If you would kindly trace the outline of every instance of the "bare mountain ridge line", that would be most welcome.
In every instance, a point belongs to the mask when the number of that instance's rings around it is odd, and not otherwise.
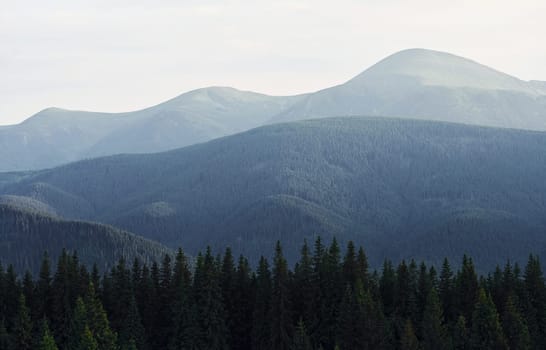
[[[546,85],[542,82],[526,82],[464,58],[442,52],[420,49],[410,49],[393,54],[343,84],[312,93],[293,96],[272,96],[225,87],[213,87],[194,90],[154,106],[133,112],[111,113],[72,111],[55,108],[47,109],[19,124],[0,128],[0,171],[16,171],[46,168],[82,159],[121,153],[153,153],[182,147],[237,133],[267,124],[306,119],[350,115],[390,116],[404,118],[456,122],[477,125],[534,130],[546,130]]]

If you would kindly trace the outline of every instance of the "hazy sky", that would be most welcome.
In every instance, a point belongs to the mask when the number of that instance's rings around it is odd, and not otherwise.
[[[231,86],[242,89],[280,95],[312,91],[344,82],[387,55],[406,48],[421,47],[450,52],[470,58],[523,79],[546,80],[546,1],[479,0],[465,1],[365,0],[357,1],[239,0],[211,1],[80,0],[0,0],[0,124],[16,123],[47,107],[54,106],[65,108],[112,112],[133,110],[152,105],[192,89],[213,85]]]

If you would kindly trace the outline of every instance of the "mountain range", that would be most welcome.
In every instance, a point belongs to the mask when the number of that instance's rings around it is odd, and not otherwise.
[[[120,155],[86,160],[48,170],[10,175],[0,192],[10,195],[12,205],[40,207],[67,219],[103,222],[144,236],[173,248],[181,246],[192,255],[210,245],[219,249],[228,245],[237,253],[243,253],[255,260],[279,239],[284,243],[286,256],[294,262],[303,239],[314,240],[318,234],[328,241],[335,235],[342,244],[351,239],[367,248],[372,266],[379,266],[384,258],[401,259],[415,258],[438,264],[445,256],[457,260],[465,253],[475,256],[478,266],[490,268],[501,260],[524,261],[531,252],[546,258],[546,181],[546,133],[541,132],[472,126],[442,122],[373,117],[341,117],[278,124],[267,126],[200,144],[158,154]]]
[[[441,52],[422,49],[410,49],[391,55],[344,84],[316,92],[296,96],[276,97],[224,87],[210,87],[189,92],[161,104],[139,111],[117,114],[74,111],[52,108],[40,112],[20,124],[0,127],[0,171],[34,170],[51,167],[83,159],[122,153],[142,153],[159,152],[203,142],[268,124],[314,118],[357,115],[380,116],[445,121],[487,126],[536,130],[546,130],[546,83],[537,81],[526,82],[461,57]]]

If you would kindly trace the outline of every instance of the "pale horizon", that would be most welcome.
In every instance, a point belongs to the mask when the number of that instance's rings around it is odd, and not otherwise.
[[[416,47],[447,52],[470,59],[523,80],[546,80],[546,48],[542,43],[546,28],[542,20],[546,5],[539,1],[526,1],[516,4],[505,1],[462,2],[422,1],[407,3],[401,1],[371,2],[343,1],[334,6],[325,1],[279,1],[274,3],[233,1],[178,2],[172,1],[155,2],[142,1],[96,1],[92,7],[81,1],[57,1],[45,4],[35,1],[6,4],[0,16],[0,77],[0,125],[15,124],[48,107],[107,112],[125,112],[152,106],[188,91],[209,86],[226,86],[273,95],[291,95],[315,91],[345,82],[384,58],[398,51]]]

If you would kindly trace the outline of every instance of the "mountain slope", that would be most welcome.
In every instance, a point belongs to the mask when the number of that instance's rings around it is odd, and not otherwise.
[[[421,49],[410,49],[391,55],[344,84],[309,94],[289,97],[275,97],[224,87],[216,87],[194,90],[158,105],[140,111],[116,114],[69,111],[56,108],[47,109],[18,125],[0,127],[0,171],[29,170],[46,168],[82,159],[121,153],[144,153],[164,151],[198,143],[243,131],[266,124],[314,118],[356,115],[385,116],[454,122],[488,126],[537,130],[546,130],[546,84],[539,81],[525,82],[467,59],[446,53]]]
[[[295,258],[298,247],[304,237],[311,239],[318,233],[328,238],[335,234],[342,241],[353,239],[368,248],[372,262],[378,265],[385,256],[397,259],[415,257],[437,262],[445,256],[458,257],[465,252],[477,257],[477,262],[485,267],[504,258],[523,259],[532,251],[542,255],[546,247],[546,183],[542,177],[546,172],[546,133],[488,128],[445,123],[383,118],[358,118],[354,117],[306,121],[268,126],[202,144],[164,153],[143,155],[122,155],[83,161],[25,176],[3,189],[3,193],[33,198],[52,207],[59,215],[109,223],[146,236],[172,247],[181,245],[192,254],[208,244],[219,247],[229,244],[237,250],[255,258],[268,250],[277,238],[287,243],[287,256]],[[484,255],[492,243],[497,247]]]
[[[4,263],[12,263],[19,273],[27,270],[37,273],[42,260],[43,253],[47,251],[54,263],[64,247],[70,252],[77,252],[81,262],[90,266],[95,263],[103,271],[113,266],[121,256],[132,262],[136,257],[144,262],[160,261],[165,253],[171,253],[168,249],[161,245],[110,226],[88,222],[66,221],[28,207],[23,209],[19,206],[8,205],[0,203],[0,255]]]
[[[213,87],[192,91],[153,107],[134,112],[112,114],[63,110],[56,108],[46,109],[20,124],[0,128],[0,171],[24,170],[45,168],[86,158],[121,153],[155,152],[168,150],[205,141],[218,137],[246,130],[261,125],[267,120],[289,106],[301,97],[275,97],[223,87]]]
[[[478,125],[536,130],[546,130],[546,87],[539,82],[526,82],[467,59],[446,53],[421,49],[410,49],[391,55],[344,84],[327,89],[308,95],[289,109],[271,119],[270,123],[304,119],[348,115],[365,115],[386,116],[465,123]]]

